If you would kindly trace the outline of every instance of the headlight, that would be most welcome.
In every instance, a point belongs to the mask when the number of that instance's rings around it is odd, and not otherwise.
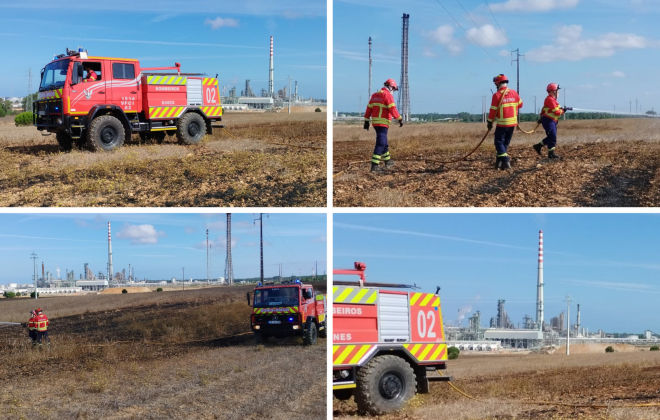
[[[255,325],[253,328],[256,330],[259,330],[260,328],[260,326],[259,325]]]
[[[62,124],[62,120],[61,118],[57,118],[55,122],[59,125]]]
[[[348,370],[342,370],[341,372],[340,370],[340,375],[343,379],[347,378],[350,374]]]
[[[293,329],[295,330],[300,329],[300,326],[298,325],[293,325]]]

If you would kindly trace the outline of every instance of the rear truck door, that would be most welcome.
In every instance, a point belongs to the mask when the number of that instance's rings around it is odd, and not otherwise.
[[[326,317],[326,296],[327,295],[324,294],[320,295],[316,295],[315,298],[315,310],[317,315],[318,321],[319,322],[324,322]]]
[[[217,79],[213,78],[201,78],[202,85],[203,103],[202,110],[209,118],[216,118],[222,116],[222,108],[220,102],[219,88]]]
[[[334,286],[333,291],[333,366],[340,366],[361,365],[365,363],[377,348],[376,344],[379,338],[379,325],[377,304],[380,290],[347,286]]]
[[[410,326],[411,342],[404,344],[404,348],[421,364],[447,360],[447,349],[444,332],[440,301],[439,295],[434,294],[409,292],[408,294],[410,309]]]
[[[187,97],[187,85],[189,78],[184,76],[172,75],[148,75],[142,78],[147,83],[143,87],[145,91],[145,101],[143,105],[147,118],[158,121],[159,120],[164,121],[179,118],[185,111],[188,104]]]
[[[109,102],[121,108],[127,114],[129,119],[134,119],[137,113],[141,111],[142,99],[140,89],[140,81],[138,64],[137,60],[121,59],[123,60],[112,60],[110,63],[110,69],[108,81],[109,89],[109,94],[108,98]]]
[[[70,104],[70,115],[87,115],[93,106],[99,104],[106,104],[106,79],[108,78],[110,69],[108,63],[101,60],[90,59],[81,61],[82,67],[89,65],[96,74],[98,78],[94,81],[83,81],[71,87]],[[89,77],[87,71],[83,71],[83,80]]]
[[[378,306],[380,323],[379,328],[380,335],[379,342],[393,343],[410,342],[409,319],[408,296],[407,292],[381,291]]]

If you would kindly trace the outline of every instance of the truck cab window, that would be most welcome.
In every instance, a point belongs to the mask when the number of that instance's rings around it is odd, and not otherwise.
[[[83,78],[82,82],[86,83],[95,82],[102,80],[102,66],[100,62],[90,62],[86,61],[81,63],[84,70]]]
[[[113,79],[126,79],[130,80],[135,79],[135,68],[134,64],[120,63],[112,63]]]

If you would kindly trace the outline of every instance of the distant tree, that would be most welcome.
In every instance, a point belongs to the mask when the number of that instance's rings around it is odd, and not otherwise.
[[[129,292],[125,289],[122,289],[122,294],[126,294]]]
[[[4,295],[5,298],[14,298],[16,297],[16,293],[12,292],[5,292]]]
[[[652,346],[650,349],[650,351],[659,351],[660,349],[660,347],[658,346]]]
[[[613,353],[614,351],[613,347],[612,346],[608,346],[605,350],[606,353]]]
[[[447,350],[448,358],[451,360],[457,359],[459,357],[460,353],[460,349],[454,346],[447,348]]]
[[[31,94],[22,99],[21,104],[22,108],[24,111],[30,109],[32,102],[33,102],[37,99],[38,93],[38,92]]]
[[[162,292],[163,290],[164,289],[160,287],[156,289],[156,292]]]
[[[654,110],[650,110],[645,113],[648,115],[657,115],[657,111],[656,113]]]
[[[34,298],[35,292],[31,292],[30,295],[31,298]],[[41,294],[37,293],[37,297],[41,296],[39,295]]]
[[[323,111],[319,108],[317,108],[316,107],[315,112],[321,112]]]

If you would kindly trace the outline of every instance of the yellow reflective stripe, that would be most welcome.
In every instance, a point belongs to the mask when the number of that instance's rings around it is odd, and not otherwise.
[[[154,77],[155,76],[148,76],[147,78],[147,82],[149,85],[152,81]]]
[[[440,345],[428,360],[437,360],[437,359],[439,355],[446,346],[444,345]],[[446,357],[446,354],[445,355]]]
[[[372,108],[373,106],[372,102],[371,104],[370,102],[367,106],[368,108]]]
[[[339,345],[333,345],[333,356],[334,354],[340,347]]]
[[[333,296],[335,292],[336,294],[336,292],[338,288],[337,286],[333,286]]]
[[[336,302],[343,302],[346,297],[352,293],[354,289],[352,288],[346,288],[340,295],[337,299]]]
[[[435,345],[433,344],[428,344],[422,352],[417,358],[419,360],[425,360],[425,358],[430,351]]]
[[[351,353],[356,346],[354,345],[347,345],[346,348],[338,357],[334,362],[336,364],[342,364],[342,363],[347,356]]]
[[[383,108],[387,108],[388,106],[384,104],[378,103],[374,103],[369,105],[380,107]]]
[[[421,346],[421,344],[417,344],[413,346],[412,349],[408,349],[413,355],[418,351]]]
[[[350,361],[348,364],[354,364],[358,363],[363,356],[372,346],[370,345],[363,345],[358,352]]]
[[[356,388],[357,386],[354,382],[353,384],[341,385],[333,385],[333,390],[337,390],[346,389]]]
[[[411,297],[410,304],[411,306],[415,304],[417,300],[421,297],[421,293],[415,293],[412,298]]]
[[[375,290],[374,290],[371,295],[367,300],[366,302],[367,304],[371,304],[375,302],[377,298],[378,294],[379,293]]]
[[[433,297],[435,295],[430,294],[427,294],[427,295],[422,301],[420,304],[420,306],[426,306]]]
[[[440,306],[440,299],[438,296],[432,306],[436,307]]]
[[[167,117],[171,117],[177,108],[176,107],[172,107],[168,113],[167,112]]]
[[[364,289],[360,290],[350,302],[353,303],[355,303],[360,302],[360,301],[365,294],[370,290],[368,289]]]
[[[490,106],[492,107],[489,109],[493,110],[497,110],[498,108],[494,106]]]
[[[392,104],[387,105],[387,109],[388,108],[396,107],[396,104],[394,103],[390,103]]]
[[[163,77],[161,76],[155,76],[152,82],[154,84],[158,84],[159,80]]]

